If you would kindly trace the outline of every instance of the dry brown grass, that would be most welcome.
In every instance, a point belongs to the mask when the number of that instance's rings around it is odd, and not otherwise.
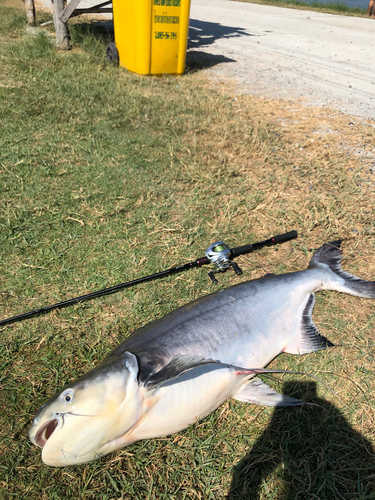
[[[264,251],[239,259],[247,275],[242,279],[257,278],[268,272],[303,269],[307,265],[311,251],[326,241],[343,238],[344,263],[343,267],[354,274],[370,280],[375,278],[374,244],[375,130],[374,124],[330,109],[305,107],[303,102],[261,99],[249,96],[239,96],[233,93],[227,96],[227,105],[231,112],[214,110],[218,118],[206,134],[195,134],[189,141],[196,152],[194,167],[196,172],[202,170],[213,182],[222,165],[228,166],[239,179],[238,185],[254,193],[253,204],[241,205],[238,190],[224,196],[221,201],[223,209],[212,225],[214,231],[223,225],[230,225],[259,234],[275,234],[295,228],[299,233],[299,239],[291,245],[282,245],[275,251]],[[372,395],[375,388],[371,375],[363,377],[364,372],[373,373],[374,303],[370,301],[330,293],[318,300],[314,318],[321,329],[338,347],[329,352],[320,362],[331,366],[335,389],[351,408],[347,410],[355,429],[373,440],[374,417]],[[322,373],[328,370],[315,361],[311,368]],[[264,131],[276,134],[277,139],[271,145]],[[282,366],[287,369],[291,360],[284,360]],[[364,353],[359,364],[358,352]],[[232,276],[230,281],[235,282],[239,278]]]
[[[227,86],[215,90],[196,72],[177,79],[146,79],[105,68],[97,53],[88,53],[93,40],[87,39],[85,53],[56,54],[49,43],[13,41],[8,74],[12,86],[1,114],[9,132],[1,180],[8,191],[2,198],[2,318],[198,258],[208,245],[219,238],[236,247],[296,228],[299,239],[237,259],[245,273],[240,277],[230,272],[220,276],[220,288],[272,272],[279,273],[305,269],[313,250],[324,242],[343,237],[344,268],[363,278],[375,279],[375,256],[372,156],[358,152],[371,150],[374,140],[374,126],[329,110],[306,108],[299,102],[272,101],[237,95]],[[38,407],[65,383],[86,371],[136,328],[197,297],[215,290],[202,269],[9,327],[1,333],[1,453],[0,484],[10,494],[28,498],[129,498],[208,499],[227,498],[338,498],[363,499],[374,492],[374,302],[330,292],[318,293],[314,317],[321,331],[338,347],[304,357],[281,355],[272,366],[316,373],[335,389],[345,405],[322,385],[287,376],[268,381],[277,390],[318,403],[320,407],[269,409],[229,401],[202,422],[174,436],[140,442],[100,461],[65,470],[45,467],[38,450],[29,443],[26,431]],[[8,116],[22,116],[22,128]]]

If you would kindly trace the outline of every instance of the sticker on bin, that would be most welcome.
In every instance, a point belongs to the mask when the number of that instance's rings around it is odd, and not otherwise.
[[[178,36],[179,27],[180,21],[180,15],[170,15],[173,11],[166,9],[167,10],[159,9],[154,9],[153,17],[154,33],[154,40],[177,40]],[[161,7],[180,7],[180,0],[154,0],[154,5]],[[170,30],[166,30],[156,25],[160,25],[161,24],[175,25],[174,29]],[[180,8],[177,12],[179,13]]]
[[[179,24],[179,16],[175,16],[157,15],[155,13],[154,18],[154,23],[158,23],[175,24]]]
[[[177,33],[175,32],[166,32],[158,31],[160,32],[155,32],[155,39],[167,39],[176,40],[177,38]]]
[[[180,7],[181,0],[154,0],[154,5],[161,6],[165,6]]]

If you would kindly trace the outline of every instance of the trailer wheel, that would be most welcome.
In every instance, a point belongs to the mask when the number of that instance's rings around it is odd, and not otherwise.
[[[107,45],[106,52],[106,57],[110,64],[117,65],[119,64],[119,54],[116,46],[115,43],[111,42]]]

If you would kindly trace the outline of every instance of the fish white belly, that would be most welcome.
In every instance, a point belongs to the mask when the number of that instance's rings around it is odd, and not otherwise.
[[[185,374],[174,381],[166,384],[159,388],[152,394],[145,398],[145,411],[138,424],[126,435],[132,442],[143,439],[168,435],[182,430],[204,417],[221,405],[226,399],[232,397],[239,389],[244,382],[243,377],[237,377],[233,369],[219,368],[209,366],[195,369]],[[148,404],[152,407],[147,408]]]
[[[212,366],[205,366],[193,370],[173,381],[165,384],[151,393],[145,393],[144,410],[140,421],[126,434],[126,438],[131,442],[143,439],[165,436],[182,430],[209,414],[221,405],[226,399],[234,396],[251,376],[245,379],[236,375],[234,369]],[[233,342],[228,351],[224,350],[210,353],[210,359],[218,359],[222,362],[245,368],[263,368],[276,357],[293,338],[297,327],[297,322],[288,310],[287,314],[278,316],[274,313],[270,313],[271,319],[269,331],[266,332],[259,327],[259,335],[256,331],[245,341],[241,339]],[[292,313],[301,315],[308,297],[307,295]]]

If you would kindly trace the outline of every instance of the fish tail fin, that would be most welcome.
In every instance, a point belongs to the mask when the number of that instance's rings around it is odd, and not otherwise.
[[[350,273],[343,271],[341,267],[342,253],[340,249],[341,241],[339,240],[324,244],[315,252],[309,264],[309,267],[322,267],[322,264],[329,267],[330,271],[340,278],[339,280],[333,280],[323,285],[322,288],[332,289],[356,296],[367,298],[375,298],[375,282],[367,281],[352,275]]]

